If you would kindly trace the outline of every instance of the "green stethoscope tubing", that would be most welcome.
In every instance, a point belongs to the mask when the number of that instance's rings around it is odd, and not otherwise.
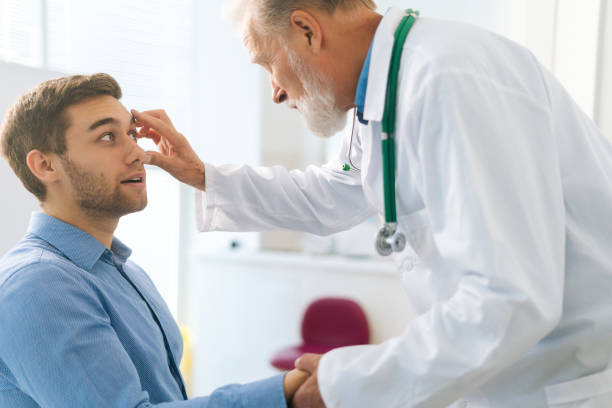
[[[383,118],[382,123],[382,157],[385,212],[385,221],[388,225],[397,223],[395,173],[395,150],[393,134],[395,129],[397,94],[399,70],[403,48],[407,37],[418,15],[418,11],[414,11],[409,9],[406,16],[402,19],[394,34],[394,44],[390,64],[386,92]]]

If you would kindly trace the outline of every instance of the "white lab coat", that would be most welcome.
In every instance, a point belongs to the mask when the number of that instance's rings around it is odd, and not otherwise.
[[[559,84],[524,48],[496,35],[471,26],[422,18],[417,21],[404,46],[400,76],[396,141],[399,228],[406,234],[409,246],[395,258],[417,315],[401,336],[380,344],[336,349],[321,358],[318,384],[327,407],[365,408],[418,407],[464,407],[527,408],[612,407],[612,243],[612,147],[589,118],[575,104]],[[383,214],[380,133],[389,60],[395,30],[404,12],[392,7],[385,16],[375,34],[364,115],[370,125],[360,125],[354,142],[352,160],[362,171],[343,172],[340,167],[347,161],[348,136],[337,159],[325,166],[290,172],[281,167],[263,168],[206,165],[207,193],[197,195],[199,228],[204,231],[293,229],[326,235],[347,229],[375,214]]]

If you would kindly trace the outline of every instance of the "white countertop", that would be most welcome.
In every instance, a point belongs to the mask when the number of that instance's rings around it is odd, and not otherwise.
[[[337,255],[315,255],[300,253],[263,251],[259,252],[241,251],[226,251],[215,253],[195,253],[193,258],[205,263],[218,263],[238,265],[251,265],[258,268],[263,265],[286,268],[313,269],[320,271],[325,271],[351,273],[361,273],[390,275],[397,276],[397,269],[391,258],[352,257]]]

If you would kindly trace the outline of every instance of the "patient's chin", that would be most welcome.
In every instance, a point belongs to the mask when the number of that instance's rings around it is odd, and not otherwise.
[[[145,196],[143,200],[136,211],[133,212],[138,212],[142,211],[147,207],[148,203],[148,198]]]
[[[139,201],[135,202],[134,202],[130,205],[126,204],[123,208],[123,214],[121,215],[127,215],[129,214],[143,211],[147,206],[148,204],[148,199],[146,195]]]
[[[82,198],[77,202],[82,211],[86,213],[93,218],[116,219],[120,218],[124,216],[144,210],[148,204],[146,193],[141,198],[128,198],[117,192],[109,196],[99,196],[94,201],[91,196],[86,199]]]

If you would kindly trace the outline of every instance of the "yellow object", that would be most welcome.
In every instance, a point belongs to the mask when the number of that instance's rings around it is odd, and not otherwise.
[[[180,326],[180,331],[182,336],[183,342],[183,353],[179,368],[181,372],[185,385],[188,396],[191,394],[192,376],[192,346],[193,346],[191,330],[185,326]]]

